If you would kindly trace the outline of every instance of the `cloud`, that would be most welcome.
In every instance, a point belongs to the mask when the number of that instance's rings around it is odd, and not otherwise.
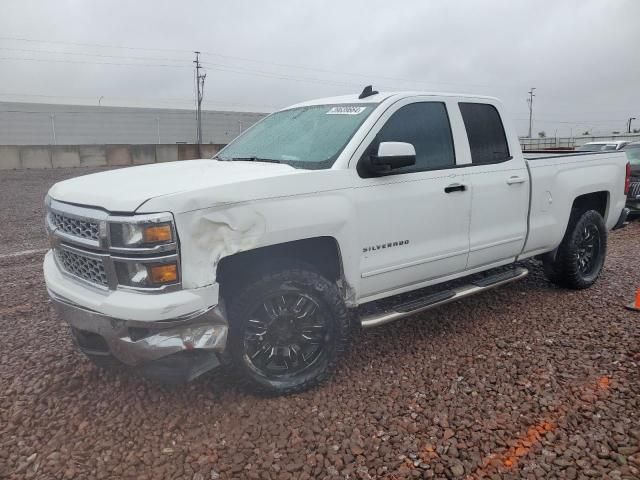
[[[192,50],[200,50],[208,72],[205,101],[206,107],[266,111],[310,98],[356,92],[369,82],[381,88],[473,92],[501,97],[515,120],[520,135],[526,132],[528,114],[525,94],[531,86],[537,87],[534,129],[562,135],[574,130],[622,130],[629,116],[640,116],[640,63],[638,59],[640,2],[633,0],[610,2],[591,0],[514,2],[493,0],[423,1],[283,1],[257,2],[248,0],[163,2],[154,0],[89,2],[4,0],[0,6],[0,57],[29,58],[33,60],[0,59],[0,99],[43,101],[48,99],[68,103],[96,103],[101,95],[106,105],[191,106],[193,102]],[[85,44],[117,45],[150,49],[112,48],[12,40],[8,37]],[[119,65],[112,63],[164,64],[172,67]],[[23,50],[47,50],[41,53]],[[23,94],[20,98],[5,94]]]

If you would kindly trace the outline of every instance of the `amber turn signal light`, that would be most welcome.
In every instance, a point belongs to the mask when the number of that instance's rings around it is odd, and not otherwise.
[[[153,225],[145,227],[143,231],[143,239],[144,243],[155,243],[170,242],[173,238],[171,224],[164,224],[162,225]]]
[[[176,282],[178,278],[178,270],[176,264],[164,264],[160,265],[153,265],[148,267],[149,277],[152,283],[157,284],[164,284],[169,283]]]

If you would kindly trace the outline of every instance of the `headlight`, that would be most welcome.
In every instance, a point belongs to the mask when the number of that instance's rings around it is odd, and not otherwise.
[[[125,262],[115,260],[115,266],[119,284],[126,286],[140,288],[155,288],[178,283],[179,281],[179,270],[177,261],[171,261],[164,263],[158,263],[150,262],[148,263],[127,261]]]
[[[157,245],[170,244],[175,243],[175,235],[172,221],[162,221],[164,222],[140,223],[114,222],[109,224],[110,238],[110,243],[112,247],[123,248],[152,247]]]
[[[169,213],[158,213],[131,217],[117,216],[110,216],[107,221],[108,243],[112,258],[118,285],[135,289],[146,290],[165,290],[170,287],[179,286],[181,280],[178,241],[173,216]]]

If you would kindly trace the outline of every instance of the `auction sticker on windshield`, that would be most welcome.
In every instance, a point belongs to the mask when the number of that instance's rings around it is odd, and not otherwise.
[[[330,109],[326,114],[343,115],[357,115],[365,111],[366,107],[352,106],[335,106]]]

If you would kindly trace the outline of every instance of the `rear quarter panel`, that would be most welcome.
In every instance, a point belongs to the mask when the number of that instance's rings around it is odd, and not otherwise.
[[[525,247],[525,257],[555,249],[560,243],[566,230],[574,200],[581,195],[597,192],[607,192],[608,198],[605,219],[606,226],[610,230],[615,225],[625,204],[624,186],[626,159],[624,154],[617,152],[603,154],[580,155],[528,160],[532,184],[529,236]]]

